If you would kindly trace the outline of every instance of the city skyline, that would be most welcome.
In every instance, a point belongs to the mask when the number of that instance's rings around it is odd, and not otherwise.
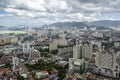
[[[0,80],[120,80],[120,15],[120,0],[0,0]]]

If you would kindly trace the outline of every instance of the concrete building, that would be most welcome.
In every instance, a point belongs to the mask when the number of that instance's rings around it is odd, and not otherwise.
[[[27,32],[28,34],[29,35],[33,35],[38,33],[35,31],[36,30],[31,27],[29,27]]]
[[[80,59],[91,59],[92,57],[92,48],[93,48],[91,44],[79,44],[73,47],[73,58]]]
[[[91,44],[94,45],[95,45],[100,48],[102,44],[102,42],[97,40],[91,40]]]
[[[114,47],[120,47],[120,42],[114,42]]]
[[[92,45],[90,44],[79,44],[73,47],[73,58],[70,58],[69,61],[69,70],[73,72],[83,74],[85,70],[86,71],[87,70],[89,66],[88,67],[89,64],[87,60],[89,59],[89,61],[92,57]]]
[[[90,30],[92,31],[96,31],[96,27],[91,27]]]
[[[120,68],[116,61],[116,55],[113,51],[109,52],[108,52],[103,49],[99,51],[96,55],[96,65],[98,66],[98,70],[99,68],[104,76],[105,75],[117,78],[118,79],[119,78],[120,80]]]
[[[103,36],[103,34],[99,32],[95,31],[96,32],[92,33],[92,36],[97,37],[98,37],[102,38]]]
[[[52,43],[53,43],[57,45],[62,45],[63,46],[68,44],[67,40],[65,38],[62,38],[58,39],[54,39]]]
[[[19,46],[19,51],[23,53],[29,53],[33,48],[34,50],[34,48],[31,43],[23,43],[19,44],[20,48]]]
[[[98,67],[111,69],[115,69],[116,63],[116,56],[114,52],[107,52],[104,50],[100,50],[96,55],[96,64]]]
[[[116,49],[120,49],[120,39],[114,39],[113,42],[114,48]]]
[[[39,71],[41,72],[36,72],[36,77],[39,78],[45,78],[50,74],[46,71]]]
[[[0,35],[0,45],[10,44],[11,42],[9,35]]]
[[[56,50],[57,50],[57,45],[55,44],[51,44],[53,43],[49,44],[49,51]]]
[[[84,71],[88,69],[88,63],[84,61],[86,60],[82,59],[78,59],[70,58],[69,61],[69,71],[72,71],[73,72],[82,74]]]
[[[62,47],[64,48],[59,48],[58,50],[58,54],[64,54],[69,53],[67,54],[72,53],[73,53],[73,47]]]
[[[12,60],[12,66],[13,72],[19,64],[19,58],[17,57],[13,57]]]
[[[17,44],[18,42],[18,37],[14,36],[12,36],[10,37],[11,43],[12,44]]]
[[[29,60],[36,60],[40,59],[40,52],[38,50],[32,49],[29,54]]]

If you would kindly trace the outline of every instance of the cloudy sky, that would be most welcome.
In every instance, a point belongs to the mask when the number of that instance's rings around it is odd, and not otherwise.
[[[79,22],[84,21],[88,21],[105,20],[120,20],[120,0],[0,0],[0,25],[9,26],[23,25],[34,26],[39,26],[44,24],[48,24],[56,22],[75,21]]]

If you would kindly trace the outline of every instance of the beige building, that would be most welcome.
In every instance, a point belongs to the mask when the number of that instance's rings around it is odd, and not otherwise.
[[[10,37],[7,35],[3,35],[1,36],[0,37],[0,45],[3,45],[11,43]]]
[[[84,71],[88,69],[88,61],[87,63],[86,59],[91,59],[92,57],[92,45],[90,44],[77,44],[77,45],[73,47],[73,58],[70,58],[69,61],[69,70],[74,72],[77,73],[83,74]]]
[[[57,45],[55,44],[50,43],[49,46],[49,51],[56,50],[57,49]]]
[[[10,39],[12,44],[17,44],[18,42],[18,37],[14,36],[11,36]]]
[[[73,47],[63,47],[65,48],[60,48],[58,49],[59,53],[59,54],[68,53],[73,53]]]
[[[36,60],[40,59],[40,52],[38,50],[32,49],[31,48],[31,52],[29,54],[29,59],[32,60]]]
[[[63,46],[68,44],[66,39],[65,38],[61,38],[59,39],[55,39],[52,43],[56,44],[57,45],[62,45]]]
[[[84,59],[80,59],[70,58],[69,61],[69,71],[73,71],[73,72],[82,74],[87,68],[88,70],[88,61],[87,63]]]

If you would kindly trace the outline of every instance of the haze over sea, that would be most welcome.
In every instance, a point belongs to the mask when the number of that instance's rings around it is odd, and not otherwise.
[[[0,34],[3,34],[7,33],[6,34],[12,33],[19,34],[23,34],[27,32],[25,31],[13,30],[0,30]]]

